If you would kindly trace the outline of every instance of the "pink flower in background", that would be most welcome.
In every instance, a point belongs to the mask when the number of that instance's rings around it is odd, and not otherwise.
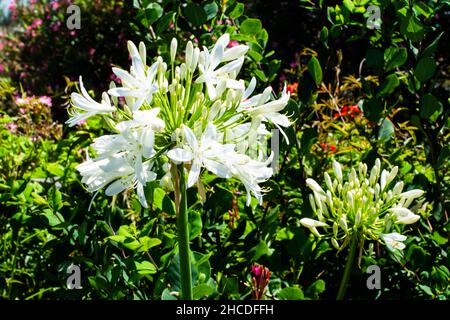
[[[16,7],[16,5],[15,0],[11,0],[11,1],[8,7],[8,10],[12,12],[15,11]]]
[[[5,70],[2,64],[0,64],[0,73],[3,73]]]
[[[46,96],[42,96],[40,97],[39,98],[39,102],[46,105],[50,107],[52,106],[52,101],[51,97]]]
[[[57,1],[53,1],[51,4],[51,8],[54,10],[57,10],[59,7],[59,3]]]
[[[94,48],[89,48],[88,51],[88,55],[92,58],[94,56],[96,49]]]
[[[20,113],[25,114],[26,110],[25,112],[25,108],[19,108]]]
[[[76,32],[77,31],[73,30],[68,33],[72,36],[76,36]]]
[[[24,98],[17,96],[16,95],[15,100],[16,105],[20,106],[23,105],[27,104],[29,102],[29,98]]]
[[[51,27],[52,31],[57,32],[60,28],[62,23],[60,22],[62,21],[57,20],[59,21],[57,21],[51,25]]]
[[[6,124],[6,126],[7,130],[8,130],[12,133],[16,133],[18,125],[17,127],[17,124],[14,122],[10,122]]]
[[[235,47],[235,46],[239,45],[239,42],[235,40],[231,40],[227,46],[229,48]]]

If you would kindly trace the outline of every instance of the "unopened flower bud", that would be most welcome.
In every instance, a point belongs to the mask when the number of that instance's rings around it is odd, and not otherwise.
[[[171,42],[170,48],[170,52],[171,62],[173,63],[175,60],[176,53],[177,49],[177,39],[175,38],[173,38]]]

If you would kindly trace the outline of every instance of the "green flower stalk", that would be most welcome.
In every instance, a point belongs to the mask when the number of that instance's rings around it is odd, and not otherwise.
[[[400,233],[402,225],[413,224],[419,220],[420,216],[412,212],[409,208],[415,199],[421,197],[425,191],[416,189],[403,192],[404,183],[400,181],[391,186],[398,172],[398,167],[394,167],[391,171],[381,170],[381,161],[377,159],[374,166],[368,174],[367,164],[360,163],[358,171],[352,168],[346,182],[344,181],[341,167],[338,162],[333,161],[334,181],[327,172],[324,176],[326,187],[325,191],[314,179],[306,179],[307,186],[314,192],[309,195],[310,205],[318,219],[302,218],[299,223],[308,228],[316,237],[323,237],[317,228],[321,228],[327,232],[323,236],[330,239],[332,244],[339,252],[350,245],[348,258],[337,299],[343,298],[355,255],[359,247],[361,257],[365,241],[376,241],[386,245],[391,250],[401,250],[405,248],[406,237]]]

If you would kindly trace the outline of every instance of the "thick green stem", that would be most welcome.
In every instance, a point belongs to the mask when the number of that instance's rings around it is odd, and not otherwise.
[[[178,165],[179,189],[179,197],[180,195],[177,222],[177,228],[180,264],[181,286],[181,299],[186,300],[193,300],[192,286],[191,263],[190,254],[188,222],[187,197],[186,196],[186,181],[185,181],[183,165]]]
[[[343,300],[351,272],[357,248],[357,244],[358,240],[356,234],[352,236],[350,247],[344,272],[340,285],[337,297],[337,300]]]

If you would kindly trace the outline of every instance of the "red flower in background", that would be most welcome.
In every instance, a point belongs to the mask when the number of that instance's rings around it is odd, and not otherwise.
[[[335,145],[324,143],[326,142],[322,142],[320,143],[319,144],[319,145],[324,152],[336,152],[337,148]]]
[[[340,111],[334,113],[334,117],[336,118],[340,116],[344,117],[347,116],[348,116],[353,119],[355,116],[361,113],[362,113],[362,111],[357,104],[356,105],[350,106],[346,106],[342,107]]]
[[[287,89],[286,89],[288,93],[290,93],[292,95],[297,93],[298,89],[298,84],[296,81],[295,83],[289,84],[287,85]]]

